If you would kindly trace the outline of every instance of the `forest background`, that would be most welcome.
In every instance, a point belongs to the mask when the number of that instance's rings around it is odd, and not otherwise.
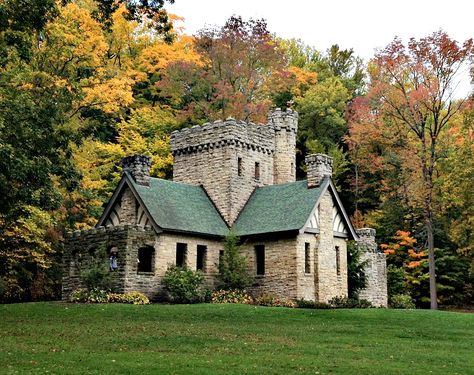
[[[396,38],[366,63],[352,50],[333,46],[321,52],[299,40],[282,40],[268,30],[265,20],[244,20],[237,16],[223,21],[223,26],[204,29],[192,36],[183,34],[178,16],[165,13],[163,0],[148,1],[112,0],[101,1],[1,0],[0,5],[0,302],[57,299],[60,294],[62,239],[66,231],[93,227],[121,176],[120,158],[136,153],[152,156],[152,176],[171,178],[173,165],[168,140],[172,131],[193,125],[230,117],[241,120],[266,123],[266,114],[273,107],[292,107],[300,116],[297,144],[298,178],[305,178],[304,154],[315,152],[327,153],[334,158],[334,178],[355,227],[374,227],[383,250],[387,254],[390,295],[408,293],[419,307],[433,306],[433,302],[446,306],[472,306],[474,291],[474,132],[474,104],[472,94],[462,98],[453,97],[462,69],[471,66],[474,53],[473,40],[456,42],[441,30],[406,44]]]

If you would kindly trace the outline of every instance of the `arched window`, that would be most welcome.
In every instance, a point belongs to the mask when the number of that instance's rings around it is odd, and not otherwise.
[[[145,246],[138,249],[137,266],[137,272],[153,272],[153,270],[154,248],[150,246]]]

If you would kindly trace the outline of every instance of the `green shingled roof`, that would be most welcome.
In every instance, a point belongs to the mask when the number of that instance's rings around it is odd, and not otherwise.
[[[219,236],[225,236],[228,232],[227,226],[222,218],[202,187],[189,185],[156,178],[151,178],[149,188],[135,183],[132,178],[128,178],[129,182],[135,190],[155,222],[162,229],[175,231],[195,233]]]
[[[298,230],[304,226],[321,194],[325,191],[329,183],[329,178],[325,178],[318,188],[307,189],[307,181],[299,181],[288,183],[257,188],[252,195],[235,223],[233,227],[236,234],[240,236],[265,233],[269,233]]]

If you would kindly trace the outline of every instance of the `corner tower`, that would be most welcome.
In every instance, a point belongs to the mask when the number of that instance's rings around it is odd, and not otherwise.
[[[283,111],[279,108],[278,108],[268,114],[268,122],[271,127],[273,127],[275,135],[274,144],[275,149],[274,150],[273,162],[274,172],[274,184],[279,184],[289,182],[294,182],[296,178],[296,135],[298,124],[298,114],[290,109],[287,109]]]

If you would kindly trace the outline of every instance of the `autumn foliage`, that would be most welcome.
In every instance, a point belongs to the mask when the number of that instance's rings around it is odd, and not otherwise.
[[[459,72],[469,64],[474,48],[471,39],[461,45],[441,31],[405,45],[397,38],[365,65],[352,49],[341,49],[337,44],[321,52],[299,40],[281,40],[271,33],[264,20],[245,20],[235,15],[221,25],[200,30],[195,36],[185,35],[180,27],[184,20],[163,10],[164,1],[101,1],[8,0],[0,3],[0,301],[21,301],[58,298],[60,287],[61,240],[63,231],[93,227],[121,176],[120,159],[129,154],[148,154],[153,158],[152,175],[170,179],[173,162],[169,146],[170,133],[176,129],[228,117],[264,123],[269,108],[291,106],[300,113],[297,147],[298,177],[304,178],[303,155],[310,152],[326,152],[334,157],[334,178],[356,226],[375,226],[392,268],[396,266],[404,287],[420,306],[425,306],[428,298],[428,255],[436,252],[439,302],[464,304],[472,297],[474,268],[474,198],[473,135],[474,107],[470,98],[458,99],[453,91]]]

